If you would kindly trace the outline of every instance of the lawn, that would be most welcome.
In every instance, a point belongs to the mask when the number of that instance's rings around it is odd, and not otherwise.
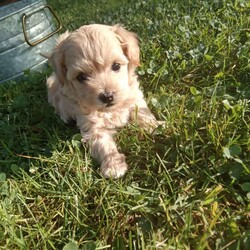
[[[250,245],[250,19],[250,5],[248,0],[206,0],[200,1],[140,0],[136,1],[94,0],[47,0],[53,6],[63,23],[63,30],[73,30],[88,23],[122,24],[139,35],[141,50],[141,65],[137,71],[149,106],[157,118],[165,121],[165,125],[158,128],[153,135],[132,124],[120,130],[116,138],[120,150],[126,154],[129,170],[123,178],[116,180],[104,179],[100,174],[98,165],[91,157],[86,147],[81,144],[78,130],[64,124],[55,114],[47,102],[45,80],[51,70],[41,73],[28,73],[25,81],[0,84],[0,249],[8,250],[25,249],[30,250],[61,249],[65,250],[96,249],[211,249],[248,250]]]

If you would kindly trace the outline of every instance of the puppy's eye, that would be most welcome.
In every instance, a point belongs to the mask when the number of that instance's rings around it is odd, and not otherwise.
[[[119,63],[113,63],[112,66],[112,70],[115,71],[119,71],[121,66]]]
[[[78,74],[76,78],[78,82],[83,83],[88,79],[87,75],[83,74],[85,73],[81,73],[79,74]]]

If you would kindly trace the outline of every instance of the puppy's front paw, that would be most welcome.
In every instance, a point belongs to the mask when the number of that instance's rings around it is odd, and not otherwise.
[[[148,122],[145,126],[144,129],[148,131],[149,133],[154,134],[156,130],[159,126],[165,127],[165,121],[153,120],[152,122]]]
[[[101,171],[102,175],[106,178],[111,178],[116,179],[123,176],[127,170],[127,165],[125,161],[125,156],[122,154],[117,153],[109,156],[104,160],[101,166]]]

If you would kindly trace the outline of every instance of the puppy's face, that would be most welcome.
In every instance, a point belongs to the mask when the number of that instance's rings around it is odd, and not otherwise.
[[[63,86],[66,95],[76,100],[81,107],[99,110],[114,107],[122,103],[128,98],[130,87],[135,68],[139,65],[139,49],[135,35],[119,26],[91,25],[82,27],[69,35],[60,42],[54,51],[51,58],[52,65],[54,66],[57,77]]]

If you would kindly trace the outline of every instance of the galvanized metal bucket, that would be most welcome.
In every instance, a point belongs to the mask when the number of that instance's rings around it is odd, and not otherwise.
[[[23,0],[0,7],[0,83],[13,79],[15,79],[23,74],[25,70],[40,70],[47,60],[40,54],[49,54],[55,44],[56,34],[62,27],[60,21],[51,7],[47,4],[45,0]]]

